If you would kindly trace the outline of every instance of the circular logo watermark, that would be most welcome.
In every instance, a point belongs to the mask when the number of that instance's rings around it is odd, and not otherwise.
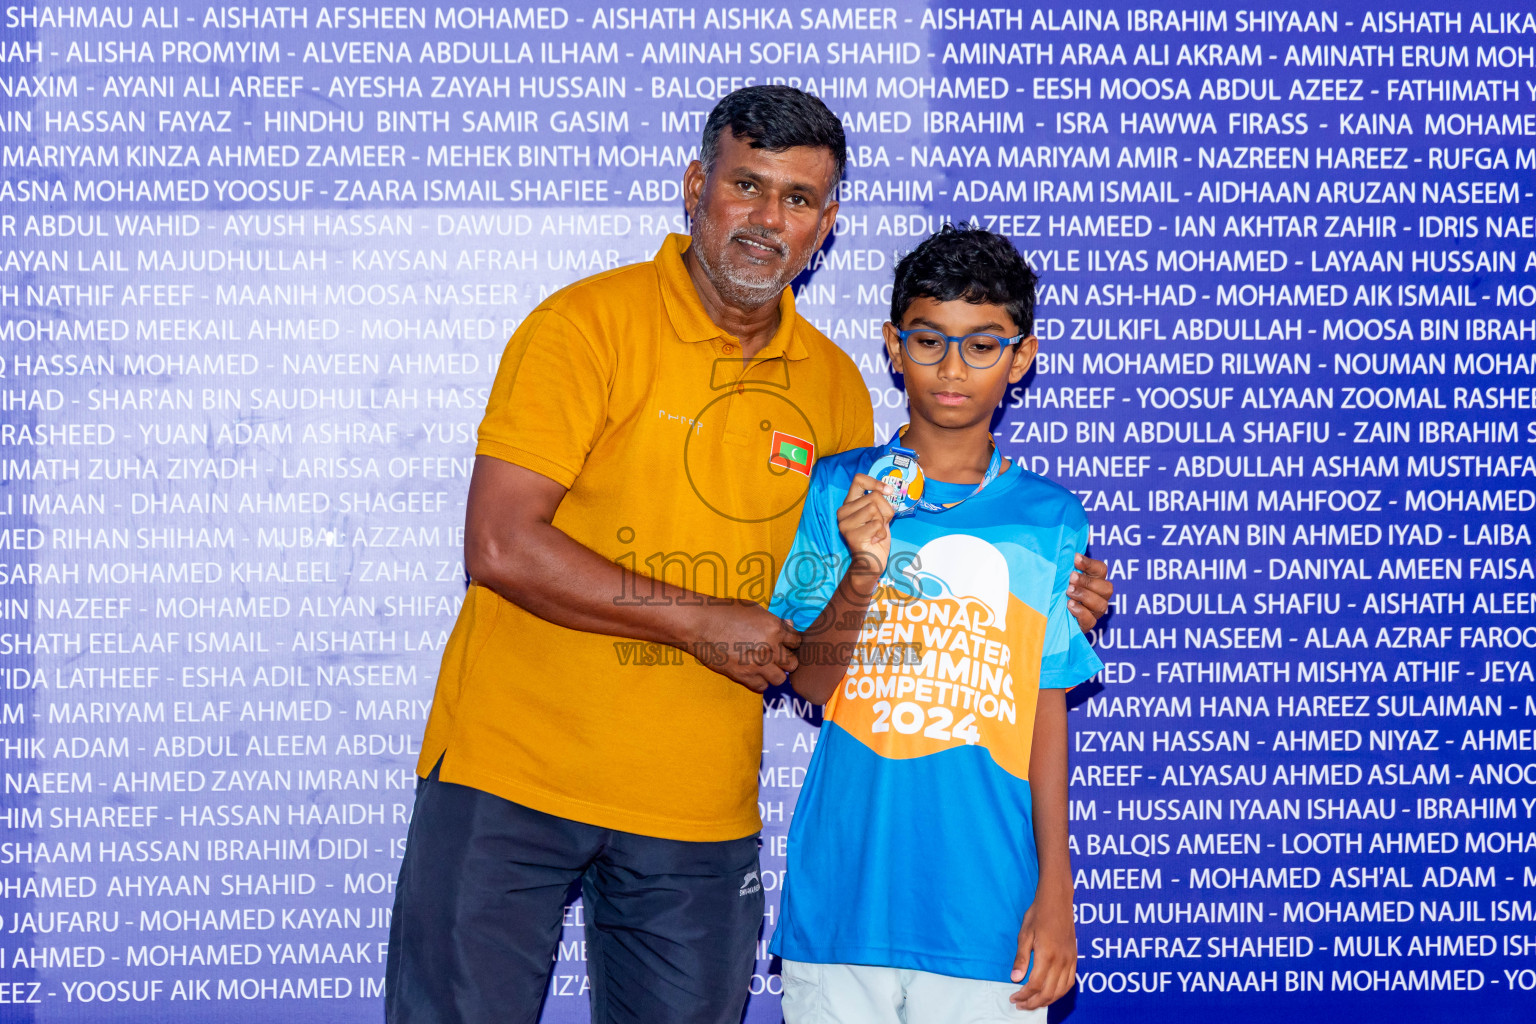
[[[815,459],[823,453],[812,421],[788,395],[787,367],[782,381],[732,380],[695,416],[695,428],[687,432],[684,448],[684,466],[689,485],[702,503],[719,516],[745,524],[767,523],[799,508],[805,496]]]

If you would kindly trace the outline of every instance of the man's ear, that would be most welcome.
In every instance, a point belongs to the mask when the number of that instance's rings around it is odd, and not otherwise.
[[[683,178],[683,195],[685,210],[692,219],[703,191],[707,176],[706,170],[700,160],[693,160],[686,169]]]
[[[1018,343],[1014,352],[1008,378],[1010,384],[1018,382],[1027,373],[1035,358],[1038,348],[1038,339],[1032,335]]]
[[[814,252],[820,249],[835,224],[840,204],[836,198],[832,198],[822,212],[819,219],[818,234]]]
[[[883,336],[887,350],[888,357],[892,365],[894,372],[904,375],[903,356],[904,354],[897,328],[888,320],[883,326]]]

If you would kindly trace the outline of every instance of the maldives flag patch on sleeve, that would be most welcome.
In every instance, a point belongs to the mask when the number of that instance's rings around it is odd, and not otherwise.
[[[769,461],[771,466],[783,467],[809,477],[815,457],[815,446],[811,442],[782,431],[774,430],[772,434]]]

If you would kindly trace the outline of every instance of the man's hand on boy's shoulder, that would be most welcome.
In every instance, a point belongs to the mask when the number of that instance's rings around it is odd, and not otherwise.
[[[1024,916],[1018,940],[1018,951],[1011,977],[1016,982],[1023,981],[1027,972],[1029,981],[1009,998],[1020,1010],[1032,1010],[1047,1006],[1065,994],[1074,985],[1077,956],[1071,899],[1051,899],[1043,893],[1037,893],[1036,899]]]
[[[1075,558],[1075,570],[1069,577],[1067,592],[1068,598],[1067,607],[1079,624],[1083,632],[1089,632],[1107,612],[1114,592],[1114,584],[1107,578],[1108,570],[1106,563],[1078,553]]]

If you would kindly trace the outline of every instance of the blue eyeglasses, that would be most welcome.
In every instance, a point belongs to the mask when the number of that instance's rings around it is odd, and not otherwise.
[[[951,344],[958,345],[963,362],[972,369],[987,370],[997,364],[1005,348],[1020,343],[1024,338],[1023,333],[1008,339],[989,333],[976,333],[963,336],[950,336],[931,329],[896,330],[908,359],[920,365],[936,365],[944,359]]]

